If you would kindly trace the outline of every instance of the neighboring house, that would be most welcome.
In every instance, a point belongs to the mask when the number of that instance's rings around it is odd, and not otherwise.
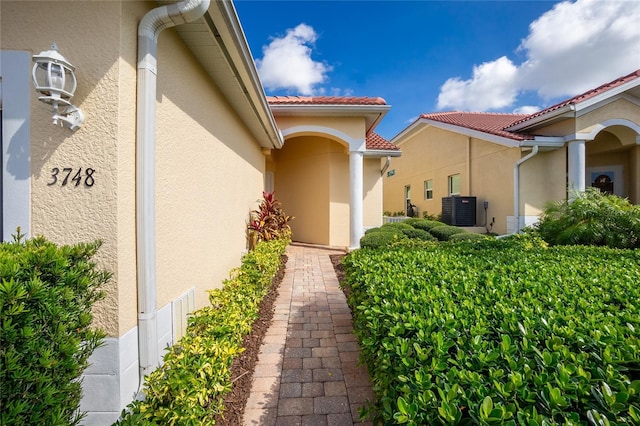
[[[384,179],[384,211],[404,211],[408,198],[420,213],[441,214],[444,196],[476,197],[475,225],[499,234],[516,232],[525,226],[535,223],[548,201],[568,199],[574,191],[582,191],[588,186],[598,186],[611,193],[627,198],[633,203],[640,204],[640,70],[531,115],[455,112],[424,114],[390,141],[403,151],[402,157],[394,160]]]
[[[295,217],[291,224],[294,240],[323,245],[357,248],[364,229],[382,225],[382,180],[381,159],[400,155],[398,148],[372,131],[390,108],[382,98],[350,97],[269,97],[267,98],[286,143],[282,149],[274,151],[267,165],[268,175],[273,175],[273,187],[277,196],[287,208],[287,213]]]
[[[157,367],[164,348],[183,335],[188,312],[208,304],[208,289],[219,287],[246,250],[245,234],[249,211],[256,207],[264,189],[276,189],[286,211],[294,215],[294,238],[313,243],[356,247],[365,227],[379,224],[382,211],[380,156],[399,155],[398,149],[373,133],[373,129],[389,108],[382,100],[326,99],[318,105],[300,105],[290,109],[271,100],[279,121],[278,126],[266,98],[232,1],[188,0],[180,3],[129,1],[2,1],[0,8],[0,80],[2,180],[0,228],[2,240],[10,240],[18,225],[29,236],[42,235],[61,245],[101,239],[104,243],[96,258],[101,267],[114,273],[103,300],[95,307],[95,325],[107,331],[106,345],[96,351],[83,378],[84,396],[81,409],[90,412],[85,424],[111,424],[139,390],[141,376]],[[31,79],[33,58],[56,42],[59,53],[75,66],[77,88],[71,102],[82,110],[86,119],[76,131],[52,123],[52,107],[39,101]],[[64,107],[57,112],[66,117]]]

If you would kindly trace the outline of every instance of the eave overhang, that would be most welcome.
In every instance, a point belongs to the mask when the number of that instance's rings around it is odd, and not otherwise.
[[[175,30],[202,66],[211,79],[224,96],[226,100],[261,146],[265,148],[281,148],[284,142],[270,109],[249,48],[235,9],[231,0],[214,0],[203,17],[193,22],[177,26]],[[175,1],[157,1],[161,4],[175,3]]]
[[[366,135],[375,128],[390,109],[392,105],[363,105],[341,104],[328,105],[308,104],[270,104],[271,112],[276,116],[318,117],[361,117],[365,118],[365,123]]]

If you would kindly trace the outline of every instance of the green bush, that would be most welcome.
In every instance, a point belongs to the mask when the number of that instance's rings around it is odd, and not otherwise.
[[[376,393],[374,408],[380,424],[443,425],[463,424],[484,425],[640,425],[640,304],[640,251],[580,246],[546,247],[535,237],[525,235],[502,240],[490,239],[472,244],[440,244],[421,250],[395,246],[383,251],[354,250],[343,261],[354,319],[354,329],[361,347],[361,358],[368,368]]]
[[[104,336],[104,332],[90,327],[93,318],[91,308],[104,295],[100,289],[109,279],[110,273],[98,270],[92,259],[100,246],[99,242],[58,247],[42,237],[21,241],[19,235],[14,243],[0,243],[0,423],[4,425],[61,425],[78,424],[85,415],[78,411],[81,397],[81,384],[78,379],[88,364],[87,360]]]
[[[410,239],[414,239],[426,241],[434,241],[437,239],[428,232],[424,230],[415,228],[409,229],[403,229],[402,232],[405,235]]]
[[[476,241],[485,240],[489,238],[487,235],[475,233],[467,232],[462,232],[464,233],[460,233],[454,234],[450,236],[448,241],[454,242],[461,241]]]
[[[382,247],[386,247],[403,240],[406,240],[407,238],[402,232],[398,232],[394,230],[387,231],[389,232],[382,231],[372,232],[366,233],[360,240],[360,248],[369,248],[376,249]]]
[[[429,230],[430,233],[440,241],[448,241],[452,235],[463,233],[466,233],[466,231],[460,228],[454,226],[446,225],[434,227]]]
[[[412,226],[406,223],[402,222],[389,222],[384,224],[379,228],[386,230],[391,229],[400,231],[408,229],[412,229]]]
[[[223,398],[232,388],[230,369],[233,359],[244,350],[241,346],[244,336],[251,332],[254,321],[258,318],[259,304],[269,290],[275,276],[281,265],[281,258],[290,240],[285,238],[259,242],[254,250],[243,256],[241,267],[233,271],[231,277],[224,282],[223,288],[210,291],[210,306],[197,311],[190,317],[186,333],[176,344],[168,349],[164,357],[164,364],[146,377],[144,391],[146,398],[142,401],[134,401],[123,411],[119,425],[158,424],[193,425],[214,424],[216,416],[223,412]]]
[[[548,204],[542,215],[539,223],[536,228],[544,240],[553,245],[588,245],[607,246],[615,248],[640,248],[640,206],[631,204],[628,200],[616,196],[603,193],[596,188],[589,188],[584,192],[578,193],[573,201],[565,201]]]
[[[429,231],[433,228],[445,225],[443,222],[436,221],[424,219],[416,219],[416,221],[411,224],[413,227],[427,231]]]

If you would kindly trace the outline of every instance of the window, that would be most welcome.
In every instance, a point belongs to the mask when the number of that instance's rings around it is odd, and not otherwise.
[[[424,181],[424,199],[427,200],[433,199],[433,182],[431,179],[429,180]]]
[[[449,185],[449,195],[451,196],[456,195],[460,195],[460,176],[461,175],[457,174],[456,175],[452,175],[448,177]]]

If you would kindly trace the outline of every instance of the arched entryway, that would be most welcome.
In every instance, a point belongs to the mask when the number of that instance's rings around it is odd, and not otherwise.
[[[283,148],[273,153],[274,186],[277,196],[282,202],[287,214],[296,217],[290,222],[294,241],[332,246],[349,246],[350,202],[349,152],[347,143],[321,134],[303,134],[287,137]]]
[[[586,151],[585,178],[586,186],[593,186],[598,187],[602,190],[628,199],[635,204],[640,204],[640,147],[638,143],[639,133],[632,128],[621,123],[607,126],[602,126],[592,140],[586,143]]]

